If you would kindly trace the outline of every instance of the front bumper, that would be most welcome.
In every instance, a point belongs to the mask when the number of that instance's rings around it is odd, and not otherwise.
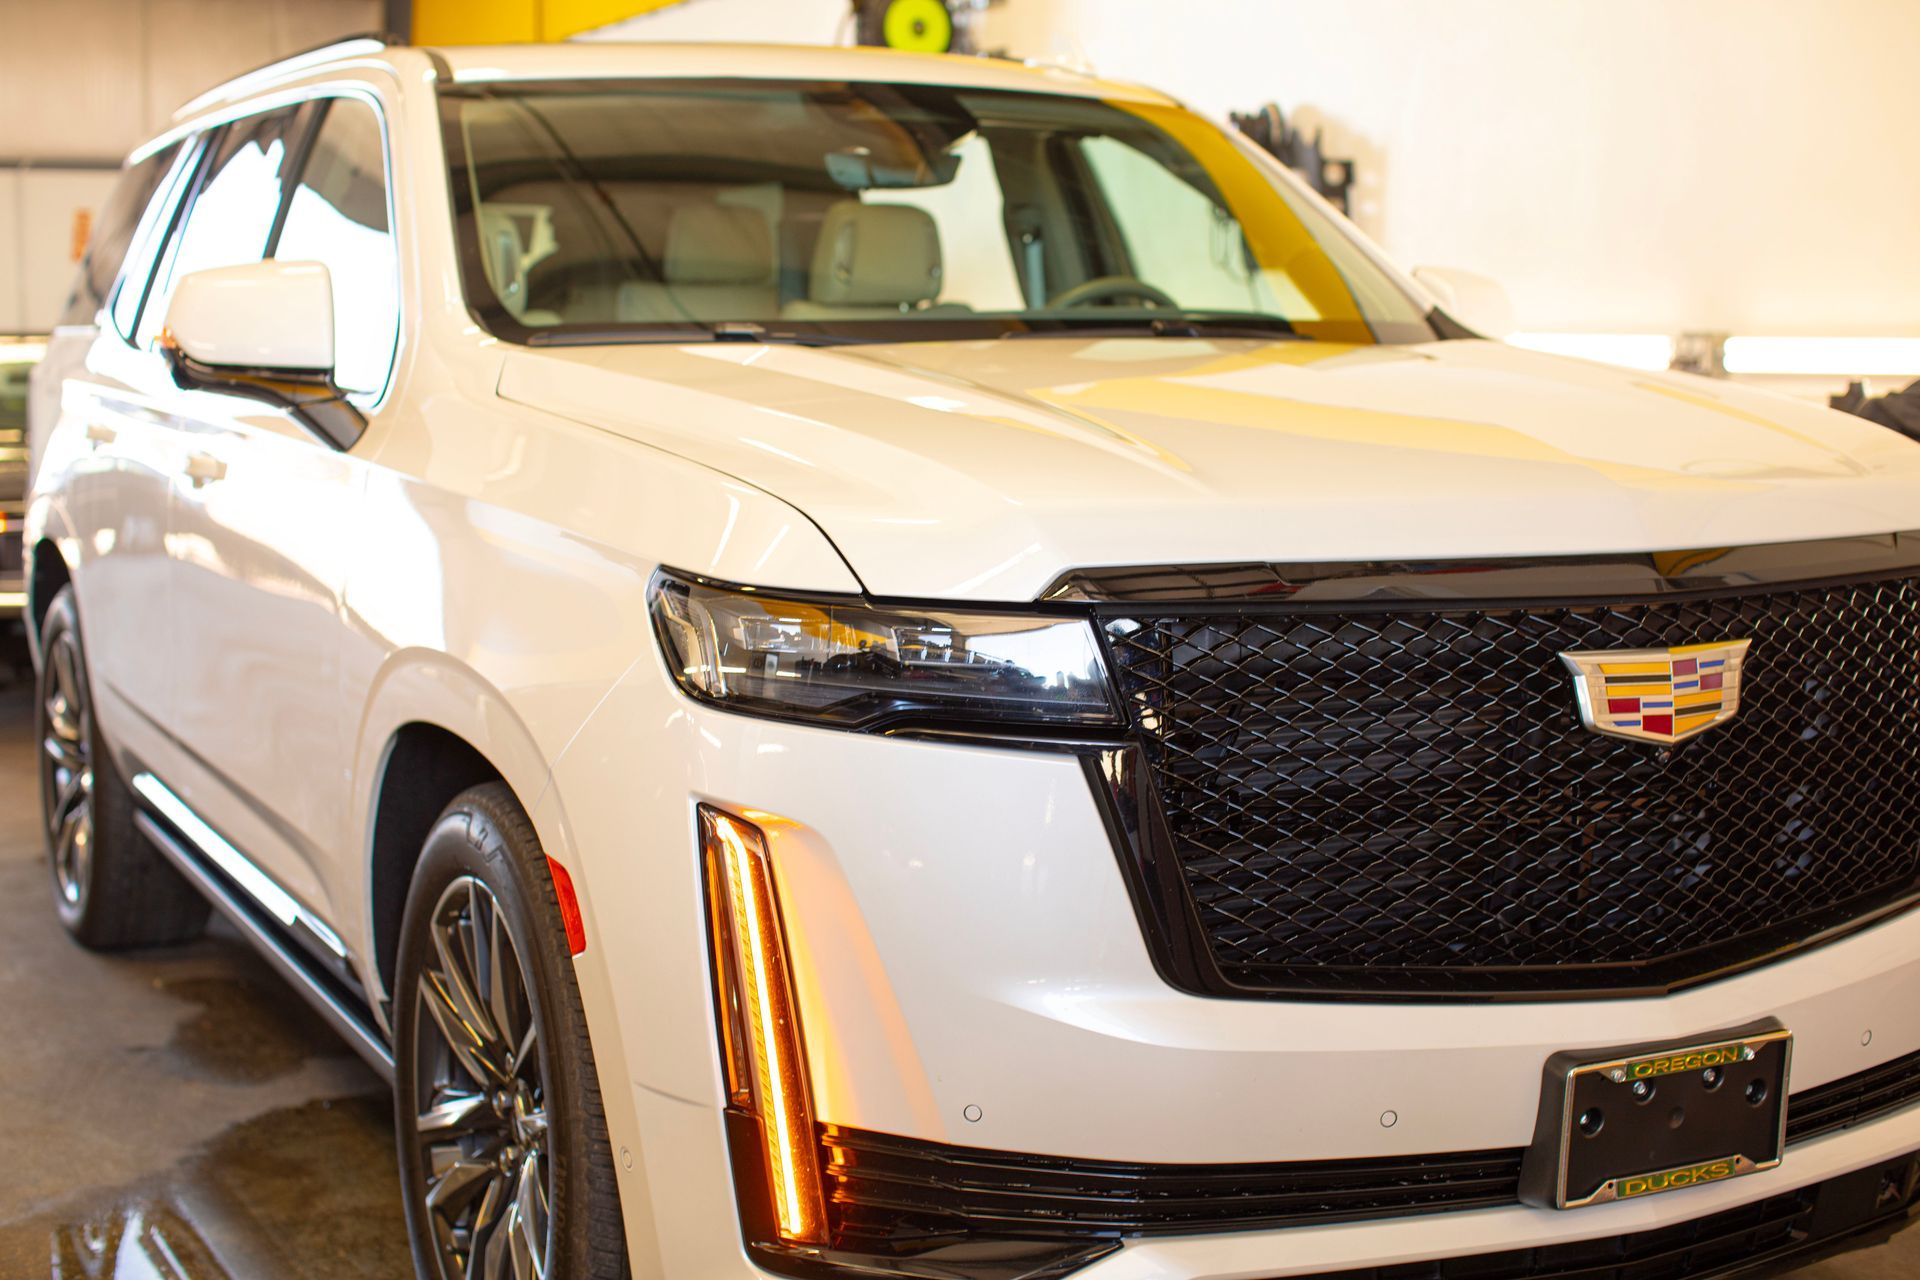
[[[1449,1280],[1705,1280],[1773,1274],[1835,1251],[1869,1245],[1911,1224],[1920,1169],[1920,1114],[1911,1113],[1807,1147],[1771,1174],[1570,1213],[1519,1207],[1301,1231],[1137,1242],[1077,1273],[1087,1280]]]
[[[548,798],[571,830],[591,938],[581,977],[603,1070],[623,1071],[630,1088],[610,1121],[635,1162],[621,1182],[638,1274],[754,1274],[742,1244],[722,1112],[693,815],[701,801],[747,815],[767,832],[786,915],[816,1111],[824,1124],[954,1146],[1158,1165],[1403,1159],[1524,1147],[1532,1136],[1543,1062],[1557,1051],[1680,1039],[1773,1016],[1797,1035],[1791,1091],[1800,1094],[1920,1050],[1920,913],[1905,914],[1800,956],[1663,998],[1455,1004],[1340,1000],[1230,1001],[1178,993],[1157,975],[1082,764],[1070,755],[879,738],[745,719],[690,705],[654,663],[641,662],[601,704],[556,766]],[[1512,1205],[1284,1228],[1134,1236],[1078,1273],[1103,1278],[1311,1276],[1551,1246],[1665,1228],[1877,1166],[1920,1149],[1920,1110],[1910,1109],[1794,1146],[1780,1170],[1647,1199],[1563,1213]]]

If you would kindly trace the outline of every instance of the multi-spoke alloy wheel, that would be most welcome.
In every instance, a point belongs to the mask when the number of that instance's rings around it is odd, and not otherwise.
[[[60,629],[43,657],[41,766],[42,808],[57,891],[65,909],[77,913],[84,909],[90,878],[94,831],[92,750],[87,688],[75,633]]]
[[[425,1177],[426,1205],[448,1280],[529,1280],[549,1274],[551,1163],[548,1150],[547,1100],[538,1023],[519,944],[494,893],[478,879],[464,874],[444,888],[427,924],[432,952],[422,965],[416,992],[415,1040],[418,1164]]]
[[[476,785],[454,797],[426,834],[399,922],[393,992],[395,1099],[401,1180],[417,1272],[429,1280],[629,1280],[618,1182],[571,945],[548,859],[525,809],[505,782]]]
[[[137,830],[133,793],[115,768],[94,707],[88,661],[71,586],[56,591],[41,622],[36,710],[36,731],[42,811],[57,914],[72,937],[91,948],[116,949],[186,941],[202,932],[210,906],[145,840]]]

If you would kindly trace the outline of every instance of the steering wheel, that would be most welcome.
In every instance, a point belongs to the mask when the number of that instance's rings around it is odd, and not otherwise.
[[[1109,299],[1134,298],[1156,308],[1178,309],[1178,304],[1174,298],[1155,286],[1131,276],[1111,275],[1087,280],[1047,299],[1047,309],[1070,309]]]

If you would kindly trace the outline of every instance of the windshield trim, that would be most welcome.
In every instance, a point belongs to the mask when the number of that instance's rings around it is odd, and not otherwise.
[[[1223,313],[1206,309],[1065,311],[1054,314],[981,312],[908,318],[760,319],[714,322],[697,320],[599,321],[529,326],[509,311],[486,278],[460,111],[461,103],[501,98],[673,90],[811,89],[850,84],[890,85],[888,77],[835,80],[754,76],[644,76],[442,83],[436,89],[461,294],[468,313],[486,334],[510,344],[535,348],[643,344],[701,344],[719,341],[765,341],[814,346],[995,340],[1007,337],[1080,337],[1112,329],[1114,336],[1258,339],[1249,329],[1273,327],[1272,341],[1314,340],[1283,317],[1264,313]],[[1451,337],[1443,316],[1407,287],[1397,270],[1383,269],[1375,253],[1339,214],[1326,218],[1328,230],[1377,271],[1383,281],[1423,315],[1419,323],[1387,320],[1361,311],[1360,320],[1376,345],[1408,345]],[[956,84],[924,86],[1005,96],[1078,101],[1086,95]],[[1183,107],[1173,107],[1200,125],[1222,132],[1233,146],[1242,141],[1224,127]],[[736,332],[745,323],[762,329],[756,336]],[[1207,328],[1232,331],[1208,335]]]

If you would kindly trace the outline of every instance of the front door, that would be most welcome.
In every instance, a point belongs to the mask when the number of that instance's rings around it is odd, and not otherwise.
[[[358,902],[336,902],[342,854],[362,846],[351,825],[350,742],[354,714],[342,701],[343,584],[365,482],[365,467],[350,454],[351,436],[329,435],[291,411],[232,395],[181,391],[176,435],[186,464],[174,492],[169,537],[172,566],[174,728],[193,756],[177,789],[206,821],[323,923],[357,916]],[[336,379],[350,395],[346,416],[356,420],[382,397],[392,364],[397,322],[397,263],[390,228],[380,119],[370,101],[345,96],[308,104],[298,119],[311,133],[293,144],[298,164],[274,193],[279,211],[264,245],[266,257],[327,264],[334,283]],[[319,934],[331,946],[339,942],[322,924]]]

